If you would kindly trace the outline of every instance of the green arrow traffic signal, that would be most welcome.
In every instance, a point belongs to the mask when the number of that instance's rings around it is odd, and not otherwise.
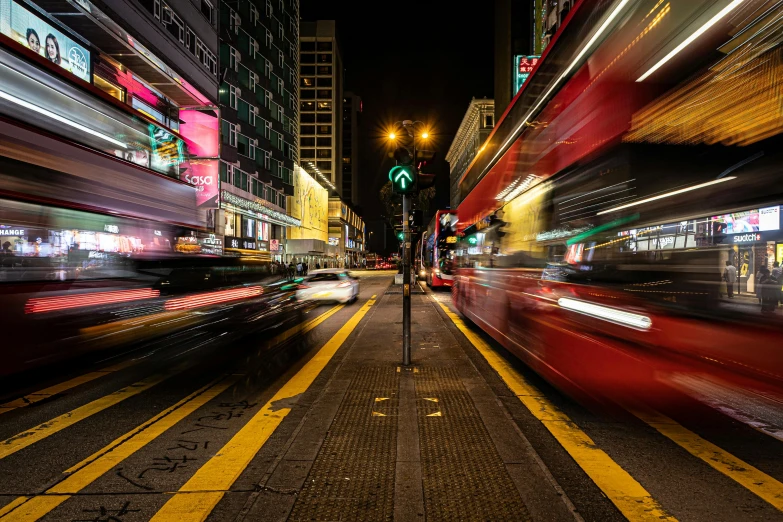
[[[399,241],[403,241],[404,237],[404,233],[403,232],[399,232],[397,235],[397,237]]]
[[[415,181],[415,172],[412,166],[401,166],[399,165],[392,168],[389,173],[389,179],[392,183],[394,192],[400,194],[407,194],[413,192],[416,186]]]

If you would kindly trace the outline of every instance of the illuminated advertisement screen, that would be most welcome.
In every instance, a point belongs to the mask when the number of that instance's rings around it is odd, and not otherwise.
[[[519,91],[524,83],[527,79],[540,58],[539,56],[516,55],[514,58],[514,72],[512,76],[514,83],[513,95],[516,95]]]
[[[0,21],[0,32],[34,52],[63,68],[82,80],[91,83],[90,52],[83,46],[71,39],[38,16],[13,0],[0,2],[2,17]]]
[[[770,207],[716,216],[712,217],[711,220],[716,223],[724,223],[726,226],[725,234],[731,234],[755,232],[772,231],[779,230],[780,226],[780,206]]]

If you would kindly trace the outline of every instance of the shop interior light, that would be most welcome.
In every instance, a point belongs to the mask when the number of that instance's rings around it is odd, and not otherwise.
[[[508,146],[515,140],[518,134],[528,123],[530,118],[544,102],[561,82],[569,75],[571,71],[581,60],[599,38],[605,33],[609,26],[631,0],[621,0],[593,35],[582,48],[574,59],[551,86],[544,95],[538,97],[538,101],[526,115],[504,143],[487,166],[487,168],[491,167],[502,154],[506,151]]]
[[[47,109],[35,105],[3,91],[0,91],[0,98],[4,99],[32,111],[57,121],[86,133],[97,137],[123,148],[127,148],[128,145],[109,136],[52,112]]]
[[[600,215],[617,211],[646,203],[699,189],[716,184],[736,179],[736,176],[730,176],[691,186],[680,189],[648,198],[615,207],[595,213],[596,215]]]
[[[584,301],[564,297],[558,299],[558,303],[562,308],[600,319],[625,326],[647,330],[651,328],[652,322],[650,318],[646,316]]]
[[[710,28],[741,4],[745,0],[733,0],[724,8],[677,46],[640,77],[635,82],[642,82],[684,49]]]

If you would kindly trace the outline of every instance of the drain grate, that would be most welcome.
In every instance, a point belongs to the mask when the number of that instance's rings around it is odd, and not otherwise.
[[[289,518],[293,521],[386,521],[393,519],[398,403],[398,375],[395,367],[359,367],[342,402]]]
[[[469,520],[517,521],[530,520],[530,516],[519,495],[517,488],[510,477],[478,412],[453,368],[420,368],[415,378],[422,467],[424,499],[427,520]]]

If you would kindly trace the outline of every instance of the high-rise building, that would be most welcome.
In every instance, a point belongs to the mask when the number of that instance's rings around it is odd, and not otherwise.
[[[459,187],[460,180],[475,156],[478,154],[494,126],[494,112],[495,104],[493,100],[473,98],[464,116],[445,158],[449,164],[450,176],[450,207],[455,210],[461,201]]]
[[[495,0],[495,16],[494,57],[495,61],[494,84],[495,117],[498,121],[508,105],[515,95],[514,86],[517,74],[516,57],[522,55],[527,56],[541,54],[536,52],[533,20],[535,16],[534,11],[541,3],[550,0],[526,0],[522,1],[502,0]]]
[[[540,19],[536,21],[536,28],[540,28],[543,32],[541,36],[541,50],[536,54],[540,54],[548,45],[575,3],[575,0],[543,0],[540,14],[539,12]]]
[[[301,164],[320,183],[330,191],[330,195],[342,195],[342,155],[343,137],[342,132],[343,110],[343,66],[336,36],[336,28],[334,20],[321,20],[313,22],[302,22],[300,36],[300,91],[299,140]]]
[[[210,211],[216,205],[219,139],[216,106],[218,90],[217,16],[209,1],[115,0],[110,2],[51,0],[44,1],[0,0],[0,63],[3,67],[0,138],[0,183],[7,192],[0,200],[3,213],[2,244],[15,254],[45,258],[59,263],[66,255],[75,267],[82,262],[110,266],[115,256],[174,250],[183,235],[190,241],[188,251],[202,248],[214,254],[222,250],[218,241],[201,242]]]
[[[220,171],[221,189],[221,207],[216,224],[225,237],[229,251],[246,255],[253,250],[270,251],[275,258],[282,260],[286,226],[299,225],[298,221],[286,215],[286,196],[293,196],[293,174],[298,155],[298,117],[299,23],[298,0],[267,0],[263,3],[246,0],[232,0],[220,2],[220,69],[222,82],[220,87],[221,129],[222,142]]]
[[[342,188],[343,200],[354,206],[359,206],[359,156],[360,114],[362,110],[362,102],[360,97],[351,92],[346,91],[343,96],[343,116],[342,120],[343,128],[342,165]]]

